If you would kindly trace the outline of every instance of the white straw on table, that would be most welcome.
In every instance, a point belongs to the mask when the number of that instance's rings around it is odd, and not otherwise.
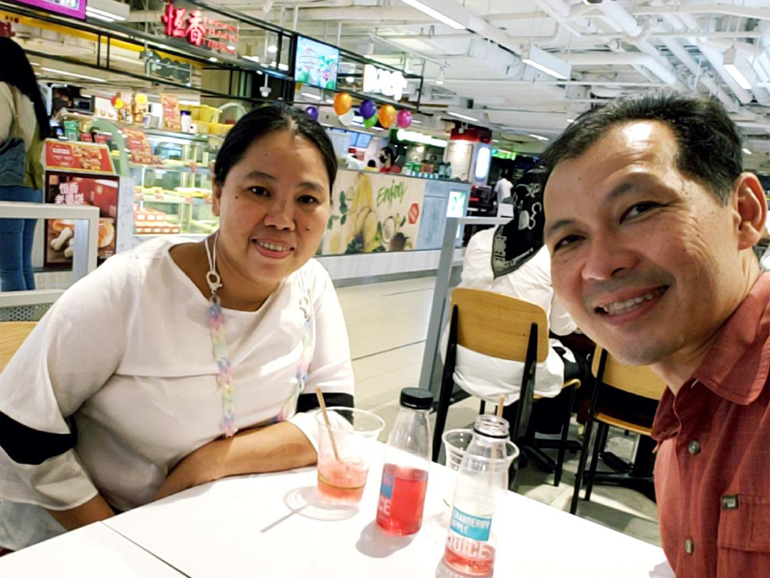
[[[333,433],[332,428],[328,415],[325,403],[322,392],[320,386],[316,386],[316,394],[323,417],[328,431],[335,460],[339,462],[340,460],[335,440]]]

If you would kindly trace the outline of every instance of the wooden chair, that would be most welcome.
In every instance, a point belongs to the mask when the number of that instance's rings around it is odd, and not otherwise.
[[[10,360],[26,338],[36,325],[36,322],[4,322],[0,324],[0,372],[1,374]]]
[[[457,344],[487,356],[524,363],[519,403],[508,407],[504,415],[511,425],[511,439],[530,455],[536,455],[531,449],[531,440],[525,440],[528,429],[534,396],[536,364],[546,360],[549,348],[546,312],[541,307],[521,300],[491,292],[464,288],[458,288],[452,292],[449,338],[438,404],[434,434],[433,461],[438,460],[442,442],[441,438],[445,425],[450,404],[468,395],[461,394],[453,397]],[[556,466],[556,485],[560,479],[563,466],[566,444],[561,445]],[[569,412],[562,433],[562,440],[566,440]],[[571,380],[569,386],[579,386],[579,380]]]
[[[655,409],[666,387],[666,383],[647,366],[631,366],[622,364],[597,345],[591,365],[591,372],[595,380],[588,420],[585,427],[583,446],[576,478],[570,512],[576,514],[580,489],[586,481],[585,501],[589,501],[597,474],[597,468],[600,455],[606,444],[610,425],[645,437],[651,441],[651,435]],[[643,486],[652,487],[651,470],[643,475],[609,473],[602,475],[607,482],[638,488]],[[589,447],[594,422],[598,423],[597,433],[593,448],[589,473],[586,480],[585,473],[589,451]],[[629,411],[629,408],[645,404],[651,407],[643,415]],[[617,396],[607,396],[608,391],[613,390],[625,393],[621,402]]]

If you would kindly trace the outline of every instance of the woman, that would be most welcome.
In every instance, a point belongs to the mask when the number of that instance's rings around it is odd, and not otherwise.
[[[157,239],[113,258],[71,288],[48,312],[0,376],[0,510],[0,545],[13,550],[188,488],[226,476],[289,469],[316,463],[317,424],[307,411],[316,407],[314,389],[320,385],[329,404],[353,406],[353,378],[348,339],[341,309],[328,274],[312,257],[320,244],[330,212],[331,191],[337,168],[334,150],[322,127],[301,111],[272,105],[247,113],[229,133],[216,160],[213,180],[213,212],[220,217],[220,231],[197,244],[181,239]]]
[[[8,162],[8,153],[0,152],[0,201],[31,202],[41,203],[43,199],[43,167],[41,163],[41,154],[44,140],[49,134],[49,122],[33,69],[21,47],[8,37],[0,37],[0,136],[0,150],[14,138],[22,139],[24,145],[26,165],[23,169],[23,179],[21,183],[9,183],[3,179],[3,161]],[[0,219],[0,290],[5,291],[35,290],[35,284],[31,261],[31,256],[36,219]]]

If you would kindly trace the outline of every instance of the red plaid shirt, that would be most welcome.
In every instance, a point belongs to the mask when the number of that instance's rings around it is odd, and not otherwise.
[[[770,274],[763,274],[746,298],[725,324],[701,366],[675,396],[667,389],[662,397],[653,428],[653,437],[659,441],[655,480],[663,548],[678,578],[770,578],[770,387],[767,382],[770,365]]]

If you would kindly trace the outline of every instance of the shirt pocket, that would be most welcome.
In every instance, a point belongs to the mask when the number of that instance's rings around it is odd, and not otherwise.
[[[770,497],[756,496],[739,494],[735,496],[738,506],[731,509],[722,509],[720,513],[718,536],[718,547],[727,548],[770,555]]]

